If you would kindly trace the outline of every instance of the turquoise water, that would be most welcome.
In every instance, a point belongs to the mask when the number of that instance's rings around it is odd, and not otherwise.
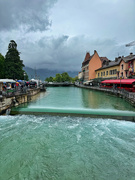
[[[96,114],[103,115],[101,114],[110,115],[131,116],[135,116],[135,108],[123,99],[113,96],[107,95],[106,93],[95,91],[80,88],[72,87],[55,87],[51,88],[47,88],[47,92],[45,93],[41,93],[37,100],[31,102],[31,103],[20,106],[20,107],[24,107],[19,109],[19,111],[24,112],[48,112],[61,113],[65,113],[70,114],[68,113],[83,114]]]
[[[0,116],[0,164],[0,179],[3,180],[51,180],[49,179],[58,180],[121,180],[135,180],[135,135],[135,123],[123,121],[119,121],[110,119],[96,119],[76,117],[42,116],[35,116],[20,115],[16,116]]]
[[[14,116],[0,116],[0,180],[135,180],[135,123],[126,121],[120,121],[112,119],[93,118],[87,117],[71,116],[31,115],[18,115]],[[66,109],[70,110],[75,109],[76,111],[85,110],[94,110],[110,112],[110,111],[115,112],[116,111],[126,113],[133,113],[135,112],[133,107],[122,99],[107,95],[104,93],[86,90],[73,87],[65,88],[67,87],[58,87],[56,88],[48,88],[46,93],[41,93],[36,100],[24,106],[20,109],[27,110],[32,109],[36,111],[43,109],[60,109]]]
[[[41,99],[28,104],[28,108],[33,108],[31,107],[38,108],[44,107],[49,108],[63,108],[68,109],[66,108],[77,109],[97,109],[124,110],[134,111],[135,113],[135,108],[133,107],[128,103],[124,100],[120,98],[113,96],[107,95],[107,94],[102,92],[85,89],[74,87],[55,87],[50,88],[47,88],[47,92],[45,94],[41,94],[39,98]]]

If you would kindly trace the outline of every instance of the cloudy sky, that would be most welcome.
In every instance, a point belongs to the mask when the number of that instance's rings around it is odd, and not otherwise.
[[[112,60],[119,55],[120,56],[126,56],[131,52],[135,53],[135,46],[125,47],[126,44],[135,40],[135,0],[63,0],[0,0],[0,53],[5,56],[10,40],[15,40],[18,46],[18,51],[21,52],[20,56],[26,66],[34,68],[45,68],[69,71],[70,70],[75,71],[73,70],[81,71],[81,64],[84,59],[86,52],[90,52],[91,56],[96,49],[99,55],[100,56],[105,56]]]

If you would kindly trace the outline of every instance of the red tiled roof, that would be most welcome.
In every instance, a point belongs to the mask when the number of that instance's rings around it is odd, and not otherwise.
[[[89,52],[87,52],[85,58],[83,62],[85,62],[90,59],[90,55]]]

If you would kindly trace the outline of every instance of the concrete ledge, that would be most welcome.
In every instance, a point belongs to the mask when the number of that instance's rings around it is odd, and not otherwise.
[[[135,112],[130,111],[124,112],[126,111],[113,111],[105,110],[107,111],[99,110],[86,110],[80,109],[82,110],[74,109],[75,110],[69,109],[55,109],[39,108],[40,109],[32,108],[13,108],[11,112],[11,115],[21,114],[38,115],[43,115],[47,114],[52,115],[69,116],[78,116],[87,117],[96,118],[100,118],[109,119],[107,118],[122,120],[128,121],[132,121],[135,122]]]

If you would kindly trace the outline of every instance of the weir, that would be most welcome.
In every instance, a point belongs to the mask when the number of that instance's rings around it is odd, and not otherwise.
[[[34,108],[13,108],[11,112],[11,115],[21,114],[38,115],[42,115],[47,114],[51,115],[68,116],[81,116],[95,118],[108,118],[122,120],[132,121],[135,122],[135,112],[125,111],[124,112],[122,111],[114,110],[116,111],[111,110],[97,109],[73,109],[67,108],[69,109],[61,108],[36,108],[32,107]]]
[[[120,98],[108,95],[102,92],[90,90],[91,89],[85,89],[74,87],[48,87],[46,93],[40,94],[39,94],[38,98],[31,102],[30,103],[26,103],[17,107],[12,108],[11,113],[11,115],[20,114],[41,115],[50,114],[48,115],[71,116],[79,116],[97,118],[102,118],[106,119],[107,118],[123,120],[131,121],[135,121],[135,108],[128,103],[124,100]]]

